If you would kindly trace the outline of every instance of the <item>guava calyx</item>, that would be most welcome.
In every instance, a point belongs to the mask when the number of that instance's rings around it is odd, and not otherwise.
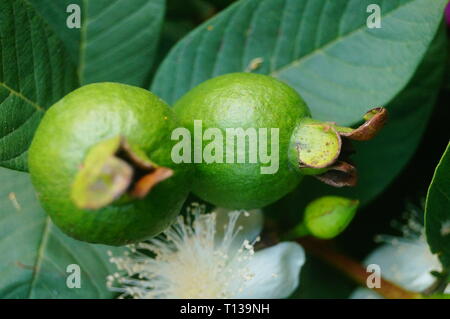
[[[331,166],[330,166],[326,172],[321,174],[315,175],[314,177],[328,185],[336,187],[342,187],[347,186],[351,187],[356,186],[358,179],[358,175],[356,167],[349,163],[344,161],[338,161]]]
[[[356,129],[336,125],[335,123],[329,122],[323,122],[308,118],[302,119],[295,129],[291,137],[291,144],[289,152],[289,159],[296,169],[305,175],[312,175],[321,181],[327,184],[335,187],[354,186],[357,184],[358,176],[356,167],[350,162],[348,157],[354,152],[350,140],[361,141],[366,141],[374,138],[386,123],[388,116],[387,110],[382,107],[372,109],[365,114],[363,118],[366,121]]]
[[[133,146],[122,136],[117,136],[94,145],[89,151],[79,171],[75,177],[71,192],[71,196],[76,206],[82,209],[96,210],[106,206],[116,201],[126,201],[145,197],[151,190],[154,186],[173,175],[173,170],[155,164],[138,148]]]
[[[337,130],[341,136],[352,140],[359,141],[366,141],[370,140],[375,137],[378,133],[384,126],[388,119],[388,114],[387,109],[382,107],[377,107],[379,108],[374,108],[368,111],[362,118],[366,121],[356,129],[347,128],[345,127],[335,126]]]

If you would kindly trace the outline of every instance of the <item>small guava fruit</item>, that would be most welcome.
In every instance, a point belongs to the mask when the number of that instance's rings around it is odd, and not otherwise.
[[[29,150],[28,159],[30,174],[41,204],[56,225],[70,236],[83,241],[113,245],[121,245],[139,241],[158,234],[169,226],[177,215],[189,191],[189,166],[182,164],[174,164],[170,156],[172,145],[170,137],[172,130],[179,126],[174,113],[167,104],[150,92],[140,88],[114,83],[97,83],[84,86],[72,92],[49,108],[38,127]]]
[[[324,182],[338,187],[356,184],[356,170],[345,157],[348,146],[344,139],[366,140],[373,137],[383,125],[386,120],[386,110],[382,108],[373,109],[365,115],[366,122],[357,129],[341,127],[331,122],[322,122],[312,119],[308,107],[300,95],[285,83],[266,75],[247,73],[231,73],[214,78],[202,83],[190,91],[177,101],[174,108],[184,127],[188,128],[194,141],[192,160],[195,166],[195,176],[193,180],[193,192],[202,199],[221,207],[236,209],[250,209],[263,207],[281,198],[296,187],[304,175],[313,175]],[[241,142],[239,145],[239,132],[235,129],[241,129]],[[201,134],[201,145],[198,139]]]

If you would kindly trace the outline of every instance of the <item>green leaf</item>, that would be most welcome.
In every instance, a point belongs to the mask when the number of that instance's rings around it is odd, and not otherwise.
[[[390,111],[388,123],[376,138],[371,141],[360,143],[354,143],[356,153],[352,156],[359,173],[359,181],[357,187],[337,189],[323,184],[312,178],[305,178],[299,188],[285,198],[268,208],[275,213],[281,211],[285,212],[285,221],[289,226],[291,218],[298,220],[302,208],[310,201],[317,197],[325,194],[343,196],[359,199],[362,205],[366,204],[380,194],[398,175],[414,154],[427,125],[431,113],[436,101],[443,75],[446,56],[445,48],[447,43],[446,38],[445,28],[441,28],[437,34],[424,59],[421,63],[411,81],[393,100],[387,107]]]
[[[53,28],[63,41],[70,53],[74,62],[78,67],[78,73],[81,84],[106,81],[126,83],[132,85],[143,86],[146,81],[154,61],[165,9],[165,0],[57,0],[29,0]],[[66,22],[71,14],[66,12],[68,4],[80,5],[81,11],[81,28],[68,29]]]
[[[427,240],[432,252],[438,254],[444,266],[448,270],[450,270],[450,143],[449,143],[436,169],[428,191],[425,208],[425,227]]]
[[[74,65],[78,64],[78,53],[80,45],[80,30],[75,28],[72,29],[67,26],[66,22],[70,13],[67,13],[67,7],[71,4],[75,4],[80,5],[81,0],[60,0],[56,1],[44,0],[28,0],[28,1],[42,17],[46,21],[49,26],[62,41],[72,59]]]
[[[51,31],[40,17],[36,15],[34,9],[29,6],[25,0],[1,0],[0,5],[0,143],[0,166],[21,170],[26,170],[26,154],[35,130],[46,109],[56,101],[76,87],[77,83],[75,70],[58,37]]]
[[[56,228],[40,207],[33,188],[30,182],[28,174],[0,168],[0,239],[0,273],[0,298],[110,298],[114,295],[106,288],[106,276],[114,272],[116,268],[108,261],[107,250],[112,250],[116,255],[120,250],[119,248],[90,244],[71,239]],[[71,272],[67,272],[67,265],[78,264],[81,270],[81,288],[67,288],[66,281]]]
[[[199,27],[177,44],[159,68],[151,89],[168,102],[173,103],[195,85],[217,75],[251,69],[255,72],[269,74],[286,82],[298,90],[311,108],[313,116],[320,120],[331,120],[343,125],[354,124],[369,108],[389,103],[409,81],[423,57],[438,27],[446,0],[386,0],[382,1],[364,0],[351,1],[345,0],[241,0]],[[382,9],[382,29],[369,29],[366,24],[368,4],[378,3]]]

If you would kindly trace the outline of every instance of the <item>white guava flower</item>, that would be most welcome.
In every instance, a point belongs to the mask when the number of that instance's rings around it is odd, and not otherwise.
[[[407,290],[414,292],[422,292],[434,284],[437,278],[430,273],[433,271],[442,272],[442,266],[437,256],[431,252],[425,238],[423,226],[417,223],[414,219],[410,219],[409,224],[403,227],[404,237],[400,237],[380,236],[384,244],[372,252],[364,261],[364,265],[375,264],[381,268],[381,276],[391,282]],[[382,297],[374,291],[367,288],[357,288],[350,296],[351,299],[381,299]]]
[[[196,206],[186,219],[180,216],[174,225],[164,232],[164,236],[130,246],[128,254],[118,257],[111,257],[111,262],[115,263],[119,271],[108,277],[107,285],[110,289],[121,293],[121,297],[129,297],[142,299],[159,298],[286,298],[298,287],[300,270],[306,260],[303,248],[295,242],[285,242],[254,252],[254,244],[259,240],[258,236],[262,228],[262,211],[235,211],[231,212],[220,209],[208,214],[201,214],[202,209]]]

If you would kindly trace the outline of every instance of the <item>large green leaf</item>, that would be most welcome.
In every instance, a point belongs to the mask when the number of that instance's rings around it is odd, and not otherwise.
[[[0,5],[0,161],[0,166],[8,167],[20,170],[26,170],[26,153],[36,128],[46,109],[63,96],[77,86],[75,70],[59,39],[46,25],[25,0],[1,0]]]
[[[107,249],[118,254],[120,248],[89,244],[69,238],[56,228],[40,207],[27,173],[0,168],[0,269],[0,298],[109,298],[114,295],[106,289],[105,282],[106,276],[114,272],[114,266],[108,262]],[[81,272],[81,288],[67,288],[66,281],[70,273],[66,272],[67,266],[72,264],[80,265]]]
[[[165,7],[165,0],[60,0],[29,0],[54,29],[64,42],[77,66],[81,84],[106,81],[118,82],[141,86],[145,83],[152,66],[163,20]],[[69,4],[77,4],[81,9],[81,28],[68,29],[65,22],[70,15],[66,11]]]
[[[158,71],[151,89],[171,104],[197,84],[220,74],[248,70],[257,57],[263,64],[255,65],[254,72],[269,74],[286,82],[298,90],[309,105],[315,118],[336,121],[341,124],[354,124],[369,108],[389,103],[409,81],[423,57],[441,21],[446,0],[377,0],[241,0],[192,32],[175,46]],[[366,24],[368,4],[378,3],[382,9],[382,29],[369,29]]]
[[[450,270],[450,143],[449,143],[436,169],[428,191],[426,202],[425,214],[425,225],[427,240],[433,253],[438,253],[446,269]]]

